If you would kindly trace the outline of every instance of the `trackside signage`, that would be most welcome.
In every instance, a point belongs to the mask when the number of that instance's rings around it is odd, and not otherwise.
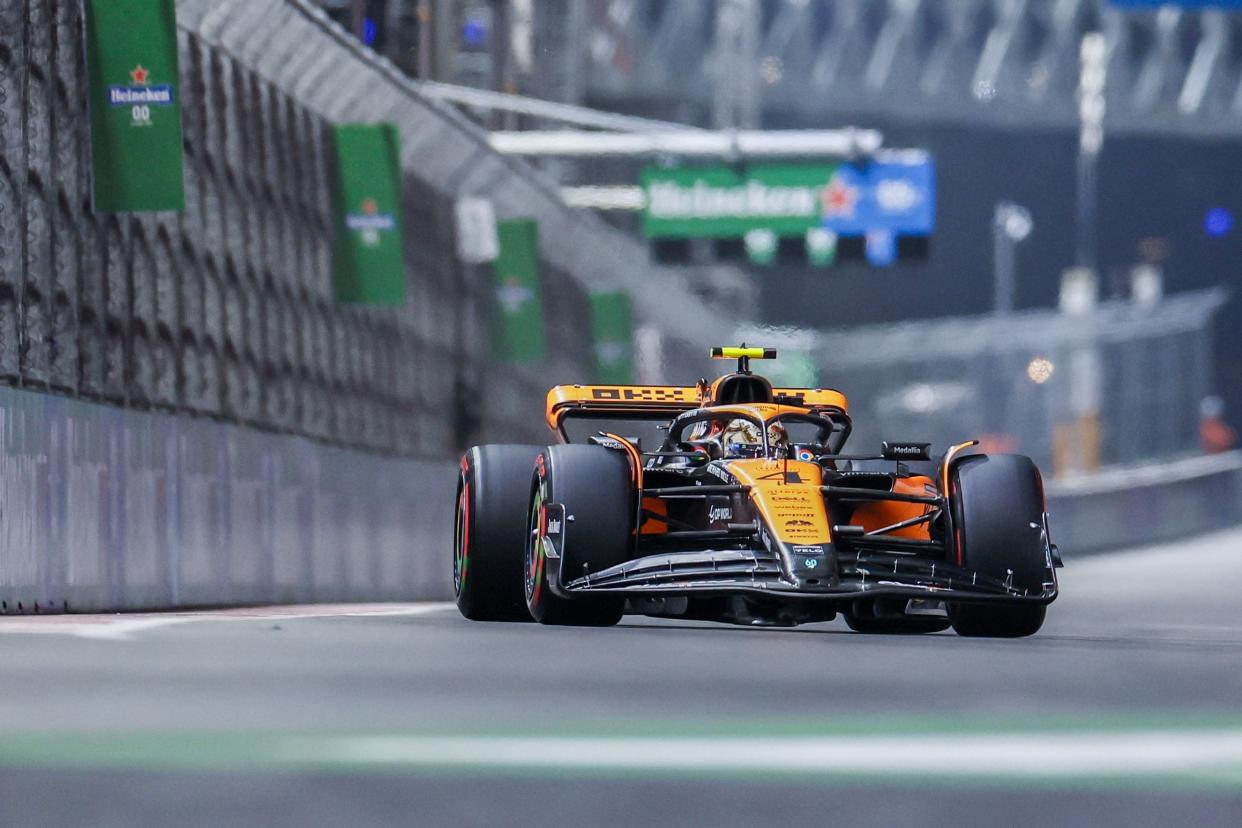
[[[631,300],[627,294],[619,292],[594,292],[591,296],[593,342],[597,369],[597,381],[618,386],[633,383],[633,329]]]
[[[335,279],[336,297],[339,302],[386,305],[400,305],[405,302],[406,284],[400,210],[401,180],[399,164],[399,135],[392,124],[342,124],[335,127],[338,226],[335,250]]]
[[[85,0],[86,60],[89,85],[94,209],[100,213],[152,211],[179,211],[184,209],[183,150],[174,0]]]
[[[799,235],[819,225],[823,214],[821,198],[838,165],[758,165],[741,170],[730,167],[647,169],[641,177],[647,201],[643,229],[648,237],[740,237],[755,229],[771,230],[780,235]]]
[[[897,151],[856,163],[813,165],[756,165],[747,167],[649,168],[641,176],[645,197],[644,232],[650,238],[746,238],[754,259],[774,252],[776,237],[806,236],[810,256],[817,264],[832,261],[836,236],[906,235],[929,236],[935,229],[935,179],[933,159],[922,151]]]
[[[493,348],[498,360],[515,363],[537,361],[544,358],[545,345],[542,290],[539,263],[538,225],[534,220],[516,219],[497,222],[499,254],[495,262],[495,280],[496,314],[493,329]]]

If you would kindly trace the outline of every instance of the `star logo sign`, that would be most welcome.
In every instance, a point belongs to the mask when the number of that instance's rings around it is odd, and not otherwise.
[[[842,217],[849,218],[854,216],[857,203],[859,199],[859,189],[846,183],[840,175],[834,175],[826,188],[822,191],[821,196],[824,217]]]
[[[147,86],[150,82],[150,72],[139,64],[129,73],[134,84],[141,86]]]
[[[527,301],[532,298],[533,292],[522,284],[521,280],[511,276],[505,279],[503,287],[497,289],[497,298],[507,314],[511,315],[520,311]]]

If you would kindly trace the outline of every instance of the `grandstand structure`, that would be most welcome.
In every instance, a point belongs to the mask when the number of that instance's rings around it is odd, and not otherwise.
[[[638,110],[686,113],[690,102],[705,122],[719,116],[722,107],[739,108],[776,126],[796,112],[800,120],[987,123],[1065,128],[1077,123],[1078,44],[1086,31],[1103,31],[1108,47],[1107,129],[1111,132],[1231,135],[1242,123],[1242,16],[1212,9],[1122,9],[1102,0],[723,0],[719,4],[690,0],[609,0],[595,4],[585,32],[564,32],[566,50],[584,50],[586,100],[605,109]],[[564,85],[553,76],[551,89],[531,91],[553,93]],[[739,77],[755,78],[755,83],[737,83]]]

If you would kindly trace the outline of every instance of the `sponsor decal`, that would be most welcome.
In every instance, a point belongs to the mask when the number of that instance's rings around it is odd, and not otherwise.
[[[363,199],[357,211],[347,214],[346,219],[346,225],[349,230],[359,233],[362,244],[369,247],[379,246],[381,240],[380,232],[396,230],[396,220],[394,215],[390,213],[381,213],[377,201],[373,198],[368,197]]]
[[[787,527],[791,527],[800,526],[809,527],[813,526],[813,522],[799,519],[794,520],[787,520],[784,525]]]
[[[882,446],[882,454],[885,459],[908,459],[925,460],[929,459],[930,444],[926,443],[904,442],[891,442],[885,441]]]
[[[731,507],[714,506],[709,509],[708,518],[710,522],[732,521],[733,517],[733,513]]]
[[[734,483],[735,479],[729,472],[719,465],[708,465],[706,469],[709,473],[728,484]]]
[[[797,452],[797,457],[798,461],[811,462],[815,461],[815,456],[814,452],[808,449],[799,449]]]
[[[130,84],[112,85],[107,87],[108,105],[115,107],[131,107],[132,126],[151,126],[150,106],[171,107],[175,103],[172,83],[152,85],[150,72],[140,64],[129,72]]]
[[[793,547],[795,554],[808,555],[818,555],[823,553],[822,547],[813,545],[798,545]]]
[[[817,567],[819,563],[818,559],[814,558],[807,558],[803,561],[806,568],[812,569]]]
[[[689,402],[693,400],[686,389],[673,388],[634,387],[636,388],[596,388],[592,390],[592,398],[601,401],[677,402]]]
[[[652,219],[731,220],[746,220],[782,218],[804,218],[816,214],[817,191],[814,184],[783,186],[753,180],[720,186],[701,180],[688,184],[670,181],[655,181],[648,185],[649,214]]]
[[[820,196],[822,208],[822,216],[827,219],[838,218],[854,218],[860,195],[860,189],[852,185],[845,175],[836,174],[832,178],[828,186],[822,190]]]
[[[546,527],[545,535],[559,535],[561,531],[561,521],[558,519],[548,519]]]

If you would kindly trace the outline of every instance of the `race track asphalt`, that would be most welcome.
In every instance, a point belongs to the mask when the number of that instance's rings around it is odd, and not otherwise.
[[[448,606],[324,607],[136,617],[0,618],[0,826],[619,825],[1242,825],[1242,631],[1236,585],[1242,581],[1242,529],[1169,546],[1068,562],[1059,599],[1039,636],[1015,641],[854,634],[839,621],[787,630],[629,619],[618,628],[579,630],[465,622]]]

